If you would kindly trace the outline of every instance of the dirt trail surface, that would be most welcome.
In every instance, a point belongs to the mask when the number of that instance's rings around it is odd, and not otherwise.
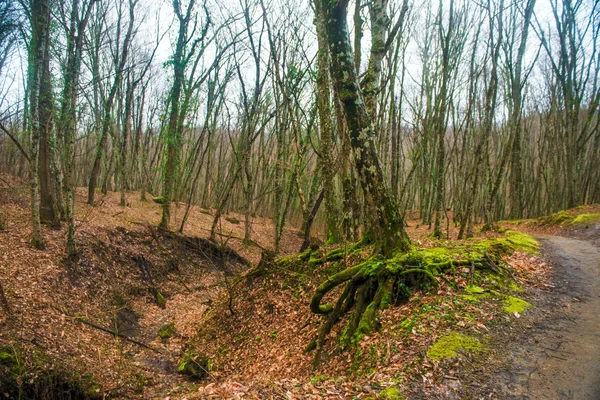
[[[540,236],[540,240],[546,253],[555,264],[554,289],[541,300],[544,304],[539,304],[539,308],[546,310],[533,325],[527,326],[529,329],[522,339],[514,342],[510,349],[507,371],[495,379],[506,382],[499,385],[505,399],[551,399],[596,400],[600,399],[600,248],[589,241],[553,236]]]

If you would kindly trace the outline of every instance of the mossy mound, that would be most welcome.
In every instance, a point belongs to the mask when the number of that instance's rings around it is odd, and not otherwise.
[[[434,360],[438,360],[450,359],[455,357],[459,349],[472,352],[480,352],[485,349],[484,345],[477,339],[457,332],[452,332],[442,337],[435,342],[426,353],[428,357]]]
[[[539,253],[539,243],[529,235],[508,229],[502,237],[479,239],[462,242],[444,242],[444,247],[421,248],[412,246],[407,252],[398,252],[389,259],[385,259],[380,255],[372,253],[365,257],[367,246],[361,247],[357,244],[348,247],[335,249],[323,256],[305,252],[294,258],[287,257],[275,263],[300,270],[304,260],[308,259],[308,267],[312,270],[322,262],[338,260],[345,256],[345,262],[338,263],[338,268],[324,281],[317,288],[310,302],[311,311],[316,314],[329,315],[319,333],[316,360],[327,334],[344,313],[351,312],[351,316],[340,336],[340,342],[344,345],[353,345],[378,327],[376,319],[379,310],[384,309],[392,302],[398,302],[410,296],[410,288],[418,285],[422,287],[437,286],[439,276],[460,266],[470,268],[475,274],[485,270],[504,275],[502,256],[518,251],[533,253]],[[344,287],[336,303],[321,304],[321,300],[331,291],[338,286]],[[472,292],[467,295],[475,296]]]
[[[600,213],[585,213],[577,215],[577,211],[580,207],[573,209],[564,211],[559,211],[555,213],[545,216],[539,217],[535,222],[542,225],[553,225],[558,226],[571,225],[590,224],[600,222]]]
[[[571,214],[565,211],[558,211],[558,212],[545,216],[540,217],[535,221],[543,225],[562,225],[568,222],[571,222],[575,217]]]
[[[507,296],[503,301],[503,310],[508,313],[513,313],[517,312],[520,313],[524,312],[528,308],[533,306],[526,301],[516,297],[512,296]]]
[[[592,224],[598,222],[600,222],[600,213],[596,213],[598,214],[581,214],[576,217],[572,220],[572,224],[574,225],[581,224]]]
[[[485,239],[482,244],[490,244],[493,246],[499,246],[509,250],[508,252],[516,251],[533,254],[539,254],[540,249],[539,242],[534,238],[528,234],[512,230],[507,230],[502,238]]]

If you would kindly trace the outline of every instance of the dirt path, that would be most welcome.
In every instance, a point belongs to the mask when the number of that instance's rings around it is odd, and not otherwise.
[[[534,319],[533,324],[525,326],[525,333],[509,347],[508,369],[495,378],[503,399],[551,399],[596,400],[600,399],[600,249],[590,242],[569,238],[553,236],[543,236],[539,238],[547,255],[555,263],[554,290],[539,297],[538,314]]]

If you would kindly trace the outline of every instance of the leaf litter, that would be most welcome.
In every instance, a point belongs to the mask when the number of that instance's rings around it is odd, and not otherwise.
[[[106,396],[130,398],[335,399],[376,397],[379,392],[390,387],[400,387],[400,393],[442,395],[460,385],[456,376],[471,355],[461,353],[452,360],[437,361],[426,358],[426,351],[441,336],[456,330],[482,340],[509,323],[498,299],[490,298],[475,302],[458,297],[471,282],[468,270],[441,278],[437,290],[423,287],[412,292],[409,300],[381,311],[378,321],[381,328],[352,349],[341,351],[334,338],[339,336],[344,320],[331,333],[318,368],[312,369],[313,352],[304,352],[315,337],[321,320],[309,312],[308,303],[316,285],[328,274],[328,263],[308,275],[286,270],[264,277],[239,279],[249,267],[234,263],[226,268],[196,254],[154,228],[160,220],[160,205],[136,200],[140,194],[128,193],[129,207],[119,207],[119,193],[108,193],[95,208],[85,204],[85,188],[78,188],[76,211],[78,262],[74,268],[64,268],[64,230],[44,230],[48,248],[40,252],[29,247],[30,226],[24,185],[20,197],[11,188],[11,198],[0,205],[8,217],[6,232],[0,233],[0,278],[15,318],[0,313],[0,346],[17,342],[26,349],[41,348],[50,357],[84,374],[90,374]],[[246,246],[242,241],[244,226],[223,221],[219,240],[256,266],[264,248],[271,248],[273,227],[268,219],[254,218],[253,239],[259,246]],[[549,289],[550,267],[538,257],[516,252],[504,258],[519,286]],[[177,373],[177,362],[191,344],[213,360],[209,377],[201,381],[191,381]],[[130,310],[140,328],[134,339],[154,349],[147,349],[79,322],[80,318],[114,331],[117,310]],[[194,206],[185,230],[186,237],[208,237],[212,217]],[[283,254],[293,254],[302,243],[297,231],[288,229],[282,241]],[[409,221],[409,233],[415,242],[432,246],[426,230],[415,221]],[[166,298],[165,309],[158,306],[149,288],[156,287]],[[158,336],[159,329],[173,323],[175,333],[165,341]],[[142,255],[147,262],[148,278],[135,260]],[[479,286],[496,288],[497,282],[484,276]],[[174,227],[184,211],[174,206]],[[242,220],[242,216],[232,213],[232,219]]]

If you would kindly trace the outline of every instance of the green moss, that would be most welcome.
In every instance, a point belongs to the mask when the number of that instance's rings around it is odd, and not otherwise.
[[[304,252],[299,254],[298,257],[299,260],[306,261],[310,258],[313,252],[313,251],[309,246]]]
[[[201,379],[207,376],[211,368],[211,360],[207,357],[199,354],[195,351],[193,347],[190,347],[184,354],[179,363],[178,368],[178,372],[182,374],[187,375],[194,378]]]
[[[462,258],[461,249],[452,247],[434,247],[432,248],[414,248],[407,253],[399,255],[395,259],[395,261],[405,266],[413,265],[413,266],[425,268],[437,273],[439,269],[450,266],[455,261]]]
[[[466,351],[477,352],[484,350],[484,346],[475,338],[461,334],[457,332],[452,332],[442,337],[435,343],[431,347],[427,352],[427,357],[436,360],[450,359],[455,357],[458,349],[462,349]]]
[[[465,288],[465,292],[469,293],[470,294],[484,294],[486,291],[482,288],[478,286],[473,285],[469,285]]]
[[[481,287],[474,285],[468,285],[465,289],[466,294],[458,295],[461,299],[472,302],[477,302],[483,298],[487,298],[490,296],[489,291],[484,289]]]
[[[512,230],[507,230],[502,238],[490,238],[482,240],[478,245],[492,252],[505,253],[511,253],[516,251],[533,254],[539,254],[540,249],[538,241],[528,234]]]
[[[396,387],[388,387],[380,392],[377,397],[378,400],[404,400],[405,396],[401,394],[398,388]]]
[[[170,323],[160,328],[158,332],[158,336],[162,339],[164,340],[168,339],[174,335],[176,331],[176,329],[174,323]]]
[[[507,296],[503,301],[503,310],[508,313],[513,313],[517,312],[520,313],[524,312],[526,308],[533,306],[531,304],[519,298],[511,296]]]
[[[317,347],[317,343],[315,340],[311,340],[313,341],[310,341],[308,345],[307,345],[303,351],[303,354],[306,354],[316,349]]]
[[[562,225],[573,220],[574,216],[570,214],[565,211],[560,211],[553,214],[546,216],[541,217],[537,219],[537,223],[538,222],[544,225]]]
[[[511,291],[515,292],[519,292],[520,293],[524,291],[523,289],[516,284],[512,282],[510,282],[507,286],[507,288]]]
[[[17,363],[16,360],[16,356],[13,351],[12,351],[8,348],[0,348],[0,365],[8,366],[11,367]]]
[[[155,198],[154,196],[152,200],[156,203],[160,204],[164,204],[165,199],[164,198],[163,196],[156,196]]]
[[[156,303],[159,307],[164,308],[166,307],[166,303],[167,301],[163,294],[160,291],[156,290],[155,295],[155,299]]]
[[[478,299],[484,296],[466,295],[459,295],[459,298],[464,299],[462,300],[469,301],[475,303],[476,303],[480,300]]]
[[[596,214],[581,214],[573,219],[572,224],[591,224],[596,222],[600,222],[600,213]]]

